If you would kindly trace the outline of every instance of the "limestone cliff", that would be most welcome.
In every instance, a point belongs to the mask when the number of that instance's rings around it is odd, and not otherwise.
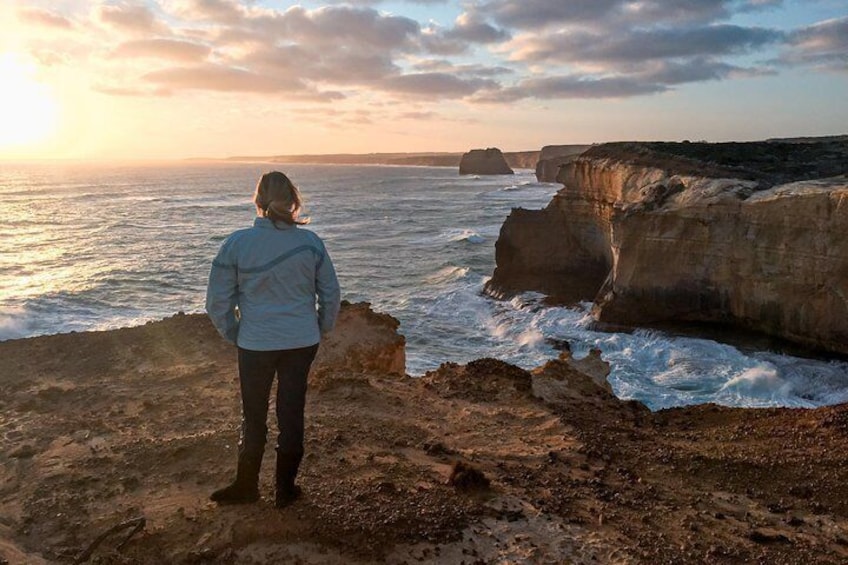
[[[536,177],[539,182],[556,182],[556,178],[558,174],[560,167],[575,160],[579,155],[591,147],[590,145],[550,145],[542,148],[538,160],[535,167],[536,171]]]
[[[506,161],[510,168],[515,169],[534,169],[540,157],[540,150],[534,150],[532,151],[504,152],[503,154]]]
[[[848,354],[848,246],[844,239],[848,222],[848,146],[842,142],[770,143],[623,143],[598,146],[561,168],[558,180],[565,186],[543,211],[514,210],[502,228],[496,247],[497,269],[487,288],[496,295],[531,289],[544,292],[562,301],[595,300],[594,315],[600,322],[639,325],[673,322],[703,322],[729,324],[783,338],[813,348]]]
[[[459,169],[459,175],[475,174],[478,175],[493,175],[514,174],[514,172],[509,166],[501,151],[496,148],[490,148],[486,149],[476,149],[464,154],[460,162]]]

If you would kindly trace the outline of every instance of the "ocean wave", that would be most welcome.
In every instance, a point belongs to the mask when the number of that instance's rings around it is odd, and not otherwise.
[[[31,334],[31,329],[27,314],[26,309],[22,307],[7,307],[0,314],[0,341],[11,339],[15,339],[27,336]]]
[[[457,234],[452,235],[449,239],[454,242],[466,241],[473,244],[480,244],[485,242],[485,237],[473,230],[466,229]]]
[[[430,284],[442,284],[461,279],[468,275],[470,269],[467,267],[447,266],[434,273],[426,277],[425,281]]]
[[[522,181],[502,188],[501,191],[507,191],[505,192],[513,191],[517,191],[522,190],[534,184],[536,184],[531,181]]]

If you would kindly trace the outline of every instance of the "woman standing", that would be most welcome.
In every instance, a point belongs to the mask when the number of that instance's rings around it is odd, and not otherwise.
[[[276,374],[277,380],[276,410],[279,432],[276,449],[276,506],[282,508],[294,501],[300,493],[295,480],[303,452],[305,398],[308,373],[321,337],[333,328],[340,306],[340,290],[334,267],[322,241],[316,234],[300,227],[309,221],[298,218],[303,204],[299,191],[283,173],[274,171],[263,175],[257,185],[254,198],[257,214],[253,227],[236,231],[223,243],[212,265],[207,292],[206,309],[215,327],[226,340],[238,346],[238,365],[242,405],[242,420],[236,479],[232,484],[213,493],[210,499],[220,504],[250,503],[259,499],[258,478],[267,435],[267,415],[270,392]]]

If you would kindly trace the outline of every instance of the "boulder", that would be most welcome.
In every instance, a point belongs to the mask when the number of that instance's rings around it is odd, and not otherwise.
[[[848,142],[832,141],[815,143],[619,143],[596,146],[560,170],[558,179],[564,186],[543,211],[514,210],[502,227],[496,247],[496,272],[486,288],[498,297],[526,290],[541,291],[562,302],[594,300],[593,316],[601,322],[631,326],[687,322],[717,323],[757,331],[820,350],[848,353],[848,246],[848,220]]]
[[[487,149],[476,149],[466,153],[462,157],[460,162],[459,171],[459,175],[509,175],[514,174],[501,151],[496,148],[489,148]]]

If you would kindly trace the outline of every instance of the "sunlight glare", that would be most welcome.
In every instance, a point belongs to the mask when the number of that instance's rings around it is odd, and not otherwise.
[[[0,148],[28,145],[42,141],[55,132],[58,118],[58,106],[50,89],[35,78],[35,65],[24,61],[13,53],[0,54],[0,80],[3,86],[0,90]]]

